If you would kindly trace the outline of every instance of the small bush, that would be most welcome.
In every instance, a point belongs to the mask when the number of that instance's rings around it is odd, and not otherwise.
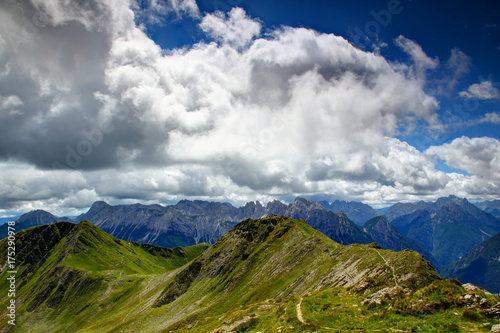
[[[258,324],[258,319],[256,318],[252,318],[247,322],[243,323],[237,327],[235,328],[235,332],[240,333],[246,332],[247,331],[257,326]]]
[[[463,318],[474,321],[478,321],[482,319],[481,315],[477,313],[478,312],[471,310],[467,309],[463,312],[462,316]]]
[[[459,332],[461,331],[459,325],[455,323],[450,323],[452,324],[447,325],[446,332]]]

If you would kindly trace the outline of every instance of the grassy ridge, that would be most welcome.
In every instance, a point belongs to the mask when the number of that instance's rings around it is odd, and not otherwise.
[[[483,315],[482,308],[498,303],[498,298],[481,290],[468,292],[455,280],[442,280],[429,263],[416,252],[383,250],[375,244],[342,246],[301,221],[278,216],[255,220],[248,219],[240,223],[211,246],[203,244],[187,248],[168,249],[131,242],[120,241],[86,222],[75,225],[60,223],[26,230],[17,234],[19,250],[18,257],[24,260],[19,269],[17,295],[17,326],[8,332],[284,332],[322,332],[354,330],[375,331],[399,331],[430,332],[466,330],[476,332],[486,331],[489,327],[481,326],[483,322],[499,323]],[[3,273],[0,277],[0,296],[5,310],[7,303],[7,279]],[[464,296],[474,293],[469,298],[477,303],[463,304]],[[0,325],[5,325],[7,318],[4,310],[0,315]],[[0,244],[1,255],[5,256],[6,244],[3,240]],[[299,321],[298,308],[302,311],[303,322]]]
[[[374,245],[355,245],[343,246],[333,241],[309,226],[305,222],[281,217],[275,217],[259,220],[247,220],[239,224],[175,277],[162,294],[156,304],[169,313],[177,313],[183,311],[186,315],[178,323],[173,323],[170,329],[178,330],[198,321],[197,332],[207,332],[217,329],[221,324],[219,320],[209,321],[205,324],[201,324],[201,319],[207,316],[214,318],[223,317],[237,309],[245,309],[270,299],[281,300],[316,291],[340,286],[370,292],[388,286],[395,286],[396,282],[403,287],[422,287],[440,279],[430,264],[415,252],[403,252],[385,251]],[[192,305],[192,299],[199,299],[199,295],[207,296]]]
[[[107,319],[111,313],[121,314],[130,308],[132,302],[138,302],[137,291],[142,291],[150,285],[162,283],[167,273],[178,268],[195,258],[207,248],[206,244],[183,248],[168,249],[119,240],[107,234],[88,222],[74,224],[62,222],[55,224],[27,229],[16,234],[17,261],[22,265],[18,267],[17,282],[18,325],[14,331],[27,332],[71,332],[92,322]],[[5,271],[0,277],[0,296],[3,302],[2,310],[6,308],[8,284]],[[6,257],[6,239],[0,242],[2,265]],[[6,325],[7,318],[4,310],[1,315],[0,325]]]

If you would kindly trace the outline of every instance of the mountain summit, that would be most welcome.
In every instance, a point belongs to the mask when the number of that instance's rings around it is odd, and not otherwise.
[[[57,222],[66,221],[70,221],[70,219],[65,217],[59,218],[55,216],[50,213],[43,210],[34,210],[22,215],[16,222],[16,230],[18,231],[29,228],[35,226],[45,225],[52,224]],[[0,240],[8,236],[8,226],[8,224],[0,225]]]

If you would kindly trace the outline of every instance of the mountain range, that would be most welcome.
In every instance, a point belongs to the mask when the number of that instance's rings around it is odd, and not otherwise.
[[[281,216],[271,216],[260,219],[247,219],[237,224],[212,245],[202,244],[189,247],[169,249],[152,245],[119,240],[86,221],[77,224],[60,222],[30,228],[17,232],[16,326],[8,325],[7,306],[0,307],[0,325],[9,332],[276,332],[383,331],[390,327],[397,331],[484,331],[484,321],[490,326],[499,322],[499,298],[479,288],[461,285],[455,280],[443,280],[426,260],[417,252],[384,250],[374,243],[342,245],[335,242],[303,221]],[[4,306],[8,303],[8,271],[3,269],[0,278],[0,296]],[[8,240],[0,240],[0,265],[5,268]]]
[[[421,253],[439,269],[439,264],[430,253],[417,243],[401,234],[396,228],[370,228],[365,230],[350,220],[343,211],[331,212],[319,203],[301,198],[297,198],[292,204],[285,204],[276,200],[269,203],[265,206],[258,202],[250,202],[241,207],[237,208],[225,203],[183,200],[173,206],[147,205],[112,206],[102,202],[95,202],[87,213],[80,216],[77,220],[87,220],[112,235],[122,240],[143,242],[166,247],[195,245],[201,242],[213,243],[240,221],[247,218],[257,218],[273,215],[282,215],[297,219],[302,219],[312,226],[340,244],[351,244],[355,243],[368,244],[378,239],[382,248],[387,249],[400,250],[408,248]]]
[[[493,200],[491,201],[484,201],[476,204],[477,207],[486,212],[490,214],[498,219],[500,219],[500,200]]]
[[[249,218],[259,218],[271,215],[282,215],[297,219],[302,219],[312,226],[340,244],[367,243],[375,242],[385,249],[400,251],[406,248],[417,251],[433,264],[438,271],[462,257],[476,245],[500,231],[500,222],[464,199],[452,196],[432,202],[404,203],[396,204],[386,211],[383,217],[377,212],[360,203],[340,201],[320,203],[299,198],[289,205],[276,200],[264,206],[259,202],[250,202],[238,208],[226,203],[183,200],[171,206],[133,204],[125,206],[112,206],[102,201],[94,203],[89,210],[74,221],[86,220],[94,224],[106,232],[122,240],[142,242],[165,247],[188,246],[205,242],[212,244],[240,221]],[[22,216],[16,223],[17,230],[36,225],[55,223],[68,218],[58,218],[44,211],[34,211]],[[376,216],[362,226],[354,223],[344,211],[334,211],[328,210],[342,206],[352,212],[362,212],[364,217]]]
[[[364,225],[364,223],[373,218],[381,214],[370,206],[359,202],[349,201],[343,201],[337,200],[333,202],[321,201],[317,202],[322,205],[328,210],[335,212],[340,210],[344,212],[348,217],[352,221],[359,225]]]
[[[500,293],[500,233],[475,246],[474,248],[459,260],[453,263],[444,269],[442,273],[443,277],[453,277],[459,279],[460,281],[470,283],[481,286],[494,293]]]
[[[387,211],[385,215],[389,222],[397,228],[404,235],[415,240],[431,253],[441,266],[445,267],[462,257],[476,245],[483,241],[500,232],[500,221],[489,214],[481,210],[465,199],[451,196],[439,199],[435,202],[421,202],[414,204],[396,204]]]
[[[66,217],[62,217],[60,218],[55,216],[50,213],[43,210],[35,210],[22,215],[15,221],[16,225],[15,230],[18,231],[29,228],[35,226],[45,225],[52,224],[57,222],[66,221],[71,221],[71,219]],[[0,240],[8,236],[8,225],[3,223],[0,227]]]

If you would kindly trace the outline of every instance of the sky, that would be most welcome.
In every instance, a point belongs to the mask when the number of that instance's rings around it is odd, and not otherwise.
[[[375,1],[149,0],[5,0],[0,3],[0,217],[7,217],[40,208],[58,215],[76,215],[87,210],[94,201],[103,200],[112,204],[150,203],[171,204],[183,199],[224,201],[238,206],[248,201],[267,202],[276,199],[288,202],[299,196],[311,199],[360,201],[378,207],[400,202],[427,201],[452,194],[474,201],[500,199],[500,1],[452,1],[380,0]]]

